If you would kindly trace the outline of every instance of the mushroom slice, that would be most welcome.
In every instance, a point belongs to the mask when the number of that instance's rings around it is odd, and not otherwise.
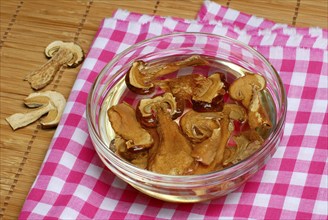
[[[41,120],[41,124],[43,128],[51,128],[57,126],[59,122],[65,107],[66,103],[65,97],[60,93],[53,91],[44,91],[46,92],[41,92],[31,93],[24,101],[25,105],[29,107],[34,107],[38,105],[38,103],[42,103],[41,100],[47,98],[51,101],[55,108],[50,110],[48,113],[46,117],[45,117]]]
[[[190,143],[187,139],[181,132],[177,123],[173,121],[168,113],[163,108],[157,108],[157,115],[159,124],[157,129],[159,137],[160,142],[156,153],[151,164],[149,165],[149,169],[154,172],[161,173],[161,174],[178,175],[190,174],[192,171],[195,164],[193,157],[191,156],[192,148]]]
[[[172,73],[182,68],[190,66],[205,65],[209,63],[198,55],[193,55],[183,60],[177,61],[171,63],[165,64],[161,64],[149,65],[142,61],[135,61],[132,65],[125,77],[126,84],[129,89],[135,93],[140,94],[151,94],[154,90],[154,86],[153,81],[158,78],[165,75]]]
[[[208,165],[212,163],[216,155],[218,146],[221,140],[221,137],[222,133],[220,128],[215,128],[217,129],[214,129],[211,136],[207,139],[200,143],[197,143],[194,147],[193,151],[191,155],[198,161],[205,165]]]
[[[182,103],[177,102],[175,97],[170,93],[166,93],[161,96],[157,96],[153,98],[149,99],[141,99],[137,107],[136,112],[138,120],[145,126],[150,127],[154,127],[157,125],[156,112],[156,108],[160,107],[169,111],[171,118],[175,119],[180,116],[183,112],[184,108],[184,104]]]
[[[253,131],[249,131],[241,134],[237,136],[234,136],[233,139],[236,144],[235,150],[231,150],[231,152],[228,158],[223,161],[223,166],[226,166],[230,164],[235,164],[245,159],[251,155],[262,146],[263,142],[263,139],[259,136],[257,132]]]
[[[132,148],[138,150],[151,147],[153,143],[153,139],[149,133],[144,129],[141,126],[137,120],[135,111],[129,104],[125,103],[120,103],[120,104],[113,106],[107,111],[108,117],[112,127],[117,135],[121,136],[125,140],[128,149]]]
[[[24,101],[25,105],[31,108],[37,108],[36,110],[25,113],[17,113],[12,115],[6,119],[13,129],[14,130],[25,126],[35,121],[44,115],[48,113],[48,114],[42,121],[41,119],[41,124],[43,128],[49,128],[54,127],[58,124],[62,114],[66,101],[62,94],[54,91],[48,91],[44,92],[31,93]]]
[[[235,120],[242,121],[240,122],[245,121],[247,116],[246,113],[245,109],[243,107],[236,104],[225,104],[222,111],[223,115],[223,116],[220,120],[220,129],[221,133],[220,136],[221,136],[217,146],[215,156],[213,160],[209,165],[205,166],[200,166],[196,169],[195,173],[197,174],[201,174],[211,172],[216,170],[219,169],[222,164],[223,159],[224,157],[224,153],[227,146],[229,140],[235,128],[234,125],[233,121]]]
[[[193,108],[194,110],[199,111],[221,111],[223,106],[223,96],[225,93],[225,88],[224,90],[225,84],[222,82],[221,77],[222,79],[222,74],[218,73],[217,73],[210,75],[207,79],[207,83],[205,83],[200,87],[194,90],[194,93],[192,98]]]
[[[180,126],[183,132],[192,142],[196,143],[201,142],[208,138],[212,136],[212,134],[213,130],[219,128],[220,124],[219,120],[224,117],[222,112],[197,112],[193,110],[190,110],[180,118]]]
[[[185,100],[191,100],[195,90],[198,88],[210,83],[208,79],[202,75],[198,74],[189,74],[191,75],[180,76],[180,77],[162,80],[158,80],[154,82],[159,87],[166,92],[169,92],[173,94],[173,96],[178,97]]]
[[[55,75],[62,66],[74,67],[78,65],[82,62],[84,58],[84,54],[82,48],[78,45],[72,42],[54,41],[47,46],[45,50],[46,57],[52,58],[48,62],[43,65],[36,70],[27,75],[25,78],[30,84],[33,89],[38,90],[43,88],[50,83],[53,79]]]
[[[148,164],[148,151],[146,150],[134,150],[130,148],[129,150],[127,147],[126,142],[122,137],[118,136],[116,136],[114,140],[115,150],[116,148],[115,153],[122,158],[134,165],[142,169],[146,169]]]
[[[272,124],[269,118],[267,113],[264,108],[260,99],[260,93],[254,90],[253,95],[249,108],[248,115],[248,122],[251,129],[259,129],[264,131],[270,129],[272,126]]]
[[[266,81],[264,77],[258,74],[252,73],[247,73],[242,77],[238,78],[230,85],[229,90],[229,96],[235,100],[241,101],[244,107],[248,108],[249,106],[254,92],[263,90],[266,86]]]

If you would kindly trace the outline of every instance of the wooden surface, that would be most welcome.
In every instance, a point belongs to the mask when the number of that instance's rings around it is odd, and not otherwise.
[[[1,157],[1,197],[0,201],[1,209],[0,218],[7,219],[14,219],[18,216],[27,194],[37,174],[55,130],[44,130],[36,123],[14,132],[4,119],[13,113],[24,112],[25,108],[22,101],[32,90],[27,82],[22,80],[26,74],[34,70],[47,61],[42,52],[46,45],[53,40],[74,41],[79,43],[87,53],[100,22],[105,17],[109,17],[115,9],[120,8],[141,13],[181,17],[190,19],[194,18],[203,0],[136,0],[58,0],[54,1],[36,0],[1,0],[1,41],[0,48],[1,52],[0,81],[1,85],[0,99],[1,115],[0,119],[1,133],[0,149]],[[316,26],[327,28],[328,0],[278,0],[274,1],[268,0],[216,0],[219,4],[279,22],[301,27]],[[51,84],[45,89],[60,91],[67,99],[80,67],[73,69],[61,69]]]

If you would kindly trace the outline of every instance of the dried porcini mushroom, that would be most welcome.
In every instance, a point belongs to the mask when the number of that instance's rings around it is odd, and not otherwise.
[[[153,160],[149,167],[149,170],[159,173],[163,174],[176,175],[180,175],[189,174],[193,171],[193,167],[195,164],[193,157],[191,155],[192,148],[190,143],[186,137],[182,134],[177,123],[172,120],[170,115],[163,108],[158,108],[157,111],[158,123],[158,127],[157,129],[159,137],[160,142],[155,155],[154,154]]]
[[[191,75],[180,76],[180,77],[162,80],[158,80],[154,82],[156,85],[160,87],[163,91],[172,93],[174,97],[178,97],[185,100],[191,100],[193,96],[197,91],[200,87],[200,89],[210,83],[208,79],[202,75],[198,74],[189,74]]]
[[[249,106],[254,92],[263,90],[266,86],[266,81],[264,77],[258,74],[250,73],[246,73],[245,75],[239,78],[238,78],[230,85],[229,89],[229,93],[230,97],[234,99],[234,100],[241,101],[244,107],[248,109]]]
[[[198,112],[191,110],[185,114],[181,117],[180,122],[180,126],[184,134],[193,142],[201,142],[208,138],[212,136],[213,130],[219,128],[220,126],[220,120],[223,116],[223,112]]]
[[[260,93],[256,91],[254,91],[253,94],[253,96],[248,109],[248,123],[251,129],[255,129],[260,128],[263,130],[270,129],[272,126],[272,124],[268,116],[267,112],[266,112],[260,99]]]
[[[223,166],[226,166],[230,164],[235,164],[245,159],[251,155],[262,146],[263,142],[263,139],[259,136],[257,132],[253,131],[249,131],[241,134],[237,136],[233,136],[233,139],[236,144],[236,146],[234,147],[230,147],[230,155],[223,162]]]
[[[229,93],[232,98],[236,100],[241,101],[243,105],[248,109],[248,122],[251,129],[261,128],[264,129],[269,129],[272,125],[270,120],[268,116],[263,107],[260,97],[260,93],[266,86],[266,81],[264,77],[260,75],[248,73],[244,76],[239,78],[232,83],[229,89]]]
[[[10,116],[6,118],[7,121],[11,126],[14,130],[25,126],[37,120],[44,115],[46,114],[48,115],[41,120],[41,124],[43,128],[51,128],[57,126],[59,122],[65,106],[66,105],[66,101],[63,95],[57,92],[53,91],[46,91],[42,92],[31,93],[26,99],[25,97],[24,103],[27,107],[32,108],[36,108],[38,109],[25,113],[17,113]]]
[[[150,65],[142,61],[135,61],[132,65],[125,77],[125,81],[128,88],[135,93],[140,94],[151,94],[154,90],[154,85],[153,81],[158,78],[165,75],[172,73],[182,68],[190,66],[205,65],[207,64],[207,61],[202,58],[198,55],[194,55],[186,59],[166,64],[160,64]]]
[[[143,125],[147,127],[154,127],[157,125],[156,112],[156,108],[160,107],[167,110],[171,116],[172,119],[175,119],[180,116],[183,112],[184,105],[183,103],[179,103],[177,102],[175,97],[170,93],[165,93],[161,96],[156,96],[153,98],[140,100],[140,101],[136,109],[137,118],[141,123]]]
[[[207,166],[200,166],[196,169],[195,174],[201,174],[216,170],[222,162],[224,157],[224,152],[231,135],[234,130],[234,126],[233,121],[236,120],[241,122],[245,120],[247,116],[244,108],[236,104],[225,104],[222,111],[223,117],[219,120],[220,126],[220,135],[217,135],[215,140],[217,143],[216,148],[211,149],[214,153],[214,157],[208,157],[208,160],[201,163]],[[197,152],[202,153],[206,151],[200,149],[197,151],[194,150],[193,155],[195,158]],[[198,148],[209,148],[205,145],[199,145]],[[197,156],[201,157],[202,155]]]
[[[138,167],[144,169],[146,169],[148,164],[148,151],[144,150],[137,150],[137,151],[133,149],[132,148],[128,149],[126,144],[126,140],[125,140],[121,137],[117,135],[115,138],[114,142],[115,148],[115,153],[119,155],[121,157]]]
[[[205,111],[218,111],[222,110],[223,104],[223,96],[225,93],[225,83],[221,81],[222,75],[223,74],[218,73],[214,73],[208,77],[207,83],[202,85],[202,87],[198,87],[195,91],[192,98],[193,108],[194,110],[202,112]]]
[[[78,44],[71,42],[54,41],[47,46],[45,50],[45,54],[50,60],[36,70],[28,74],[25,78],[30,84],[33,89],[38,90],[43,88],[49,84],[53,79],[55,75],[62,66],[75,67],[79,65],[83,61],[84,57],[84,53],[82,49]]]
[[[125,103],[121,103],[111,107],[107,112],[108,117],[112,127],[117,135],[121,136],[125,140],[128,149],[133,148],[139,150],[145,148],[151,147],[153,143],[153,139],[149,133],[144,129],[141,126],[138,122],[136,118],[136,114],[134,109],[129,104]]]

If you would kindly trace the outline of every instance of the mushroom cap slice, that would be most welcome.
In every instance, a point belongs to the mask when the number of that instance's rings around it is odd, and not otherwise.
[[[213,130],[219,128],[220,126],[220,119],[224,117],[222,112],[197,112],[193,110],[190,110],[180,118],[180,126],[183,132],[192,142],[196,143],[201,142],[210,137],[211,137]]]
[[[25,97],[24,103],[29,107],[35,107],[44,105],[49,101],[53,104],[54,108],[49,111],[46,117],[45,117],[41,120],[41,124],[43,128],[49,128],[57,126],[59,122],[63,112],[66,104],[66,100],[64,96],[60,93],[55,91],[43,91],[45,92],[41,92],[31,93],[26,99]]]
[[[113,106],[107,111],[108,117],[112,127],[117,135],[121,136],[125,140],[128,149],[133,148],[136,150],[139,150],[145,148],[151,147],[153,143],[153,139],[151,135],[144,129],[140,125],[136,118],[136,114],[134,108],[128,104],[124,102],[117,105]]]
[[[67,64],[67,66],[72,67],[78,66],[83,60],[84,58],[84,53],[82,48],[77,44],[72,42],[55,41],[51,43],[45,48],[45,55],[49,58],[53,57],[59,50],[60,49],[64,49],[69,50],[72,54],[72,58]]]
[[[244,107],[248,108],[250,104],[253,95],[253,91],[259,91],[263,90],[266,86],[266,81],[264,77],[258,74],[252,73],[248,72],[250,73],[246,73],[243,77],[238,78],[230,85],[229,90],[229,94],[232,99],[239,101],[241,101],[244,106]]]

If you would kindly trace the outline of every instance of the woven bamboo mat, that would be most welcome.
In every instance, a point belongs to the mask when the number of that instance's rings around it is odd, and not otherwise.
[[[13,219],[17,218],[26,196],[37,174],[55,130],[44,130],[36,123],[19,130],[13,132],[4,119],[15,112],[23,112],[25,108],[22,101],[32,90],[27,82],[22,80],[24,76],[46,62],[43,52],[45,46],[53,40],[74,41],[78,43],[87,51],[102,19],[110,16],[115,9],[120,8],[142,13],[189,18],[194,18],[203,0],[186,0],[182,1],[170,0],[114,0],[110,1],[102,0],[81,0],[77,1],[67,0],[46,1],[42,0],[0,0],[1,6],[1,45],[1,75],[0,108],[1,112],[0,119],[1,135],[0,148],[1,158],[0,162],[1,168],[1,192],[0,203],[1,209],[0,218],[7,219]],[[327,20],[328,6],[326,0],[280,0],[276,1],[266,0],[216,0],[219,4],[270,19],[280,23],[285,23],[296,26],[316,26],[327,28]],[[51,84],[45,89],[60,91],[67,99],[80,67],[73,69],[61,69]]]

